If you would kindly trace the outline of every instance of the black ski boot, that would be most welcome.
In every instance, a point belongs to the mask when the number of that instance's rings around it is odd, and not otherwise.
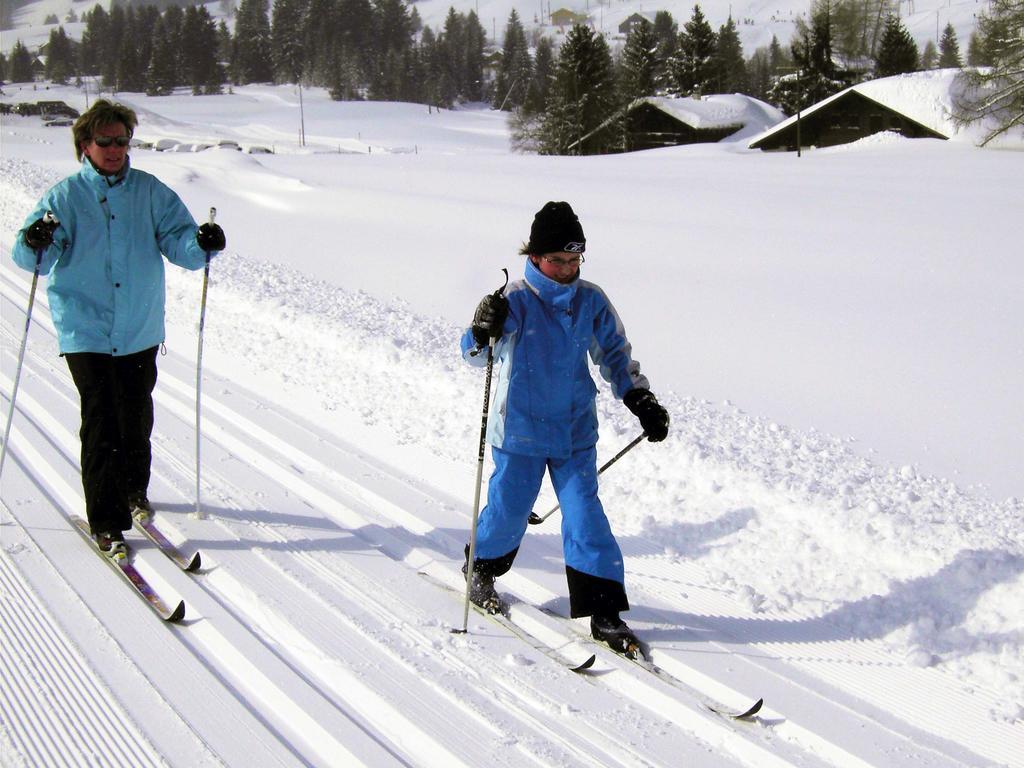
[[[594,639],[605,642],[615,651],[635,660],[641,651],[640,641],[617,613],[612,614],[596,615],[591,617],[591,634]]]
[[[500,596],[495,589],[495,577],[474,570],[473,581],[469,595],[471,602],[490,614],[508,614],[509,610],[508,604]],[[464,565],[463,569],[464,575],[467,569]]]

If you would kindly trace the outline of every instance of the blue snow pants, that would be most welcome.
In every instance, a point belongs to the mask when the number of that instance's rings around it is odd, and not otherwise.
[[[523,538],[546,470],[549,474],[561,508],[563,549],[573,617],[614,613],[628,609],[624,585],[624,569],[622,555],[598,496],[597,454],[595,445],[575,452],[568,459],[555,459],[510,453],[492,446],[492,454],[495,466],[489,482],[486,505],[478,521],[475,570],[497,576],[508,571]]]

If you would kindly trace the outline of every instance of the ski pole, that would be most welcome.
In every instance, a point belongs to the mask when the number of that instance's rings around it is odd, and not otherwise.
[[[497,338],[493,337],[488,340],[484,398],[481,421],[476,479],[469,547],[467,558],[466,586],[462,629],[453,629],[451,633],[464,634],[468,631],[468,620],[471,589],[474,573],[477,527],[479,516],[483,469],[485,456],[486,436],[493,365],[493,353]],[[493,294],[501,297],[508,282],[508,271],[504,268],[505,284]]]
[[[36,290],[43,256],[47,248],[38,248],[36,252],[36,260],[27,309],[24,333],[20,348],[11,397],[8,416],[4,432],[2,448],[0,448],[0,476],[2,476],[3,468],[8,450],[9,438],[15,410],[15,402],[20,382],[20,377],[23,365]],[[43,222],[51,228],[51,233],[60,223],[50,210],[43,217]]]
[[[647,436],[647,432],[643,432],[615,455],[598,470],[598,476],[602,473],[624,455],[638,444]],[[557,504],[543,516],[539,516],[535,513],[531,512],[527,522],[533,525],[539,525],[560,508],[560,504]]]
[[[201,508],[201,461],[200,457],[201,447],[201,390],[203,339],[210,264],[210,252],[206,250],[204,273],[202,288],[200,317],[198,329],[197,371],[196,378],[196,500],[194,516],[197,519],[205,519],[205,514]],[[209,224],[215,223],[216,208],[211,206],[209,213]]]

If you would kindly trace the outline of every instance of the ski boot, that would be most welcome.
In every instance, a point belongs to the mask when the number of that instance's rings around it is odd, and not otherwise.
[[[613,650],[635,661],[642,650],[640,641],[617,613],[613,614],[597,615],[591,616],[591,635],[596,640],[606,642]]]
[[[149,522],[154,514],[154,510],[145,493],[134,494],[129,496],[129,507],[132,518],[142,524]]]
[[[508,615],[509,609],[508,605],[495,590],[495,577],[474,570],[472,585],[470,589],[469,598],[472,603],[491,615],[500,614]]]
[[[98,549],[105,555],[111,559],[117,560],[127,558],[127,549],[123,535],[120,531],[98,533],[94,536]]]

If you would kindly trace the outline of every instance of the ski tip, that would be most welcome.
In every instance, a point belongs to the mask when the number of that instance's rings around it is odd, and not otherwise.
[[[746,719],[752,717],[760,711],[763,705],[763,698],[759,698],[748,710],[735,716],[735,719]]]
[[[173,611],[164,618],[169,623],[178,623],[185,617],[185,604],[183,600],[181,600]]]
[[[202,566],[201,553],[197,550],[185,566],[184,569],[188,572],[197,572]]]
[[[763,705],[763,698],[760,698],[750,706],[747,710],[740,712],[730,710],[709,705],[709,709],[722,716],[735,720],[748,720],[754,717],[761,709]]]
[[[591,655],[588,659],[579,665],[571,668],[571,671],[578,673],[580,673],[590,669],[596,661],[596,655]]]

